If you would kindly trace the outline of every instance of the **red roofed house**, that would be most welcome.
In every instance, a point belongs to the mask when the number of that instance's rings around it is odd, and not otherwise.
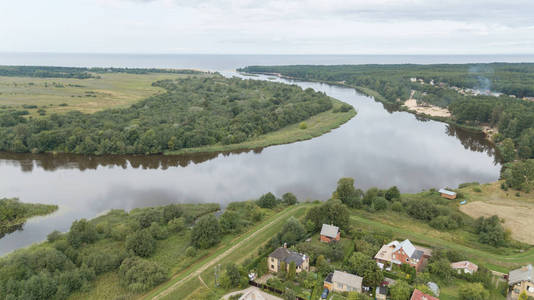
[[[338,227],[333,225],[323,224],[322,227],[320,235],[320,241],[329,243],[333,241],[339,241],[340,239],[340,232]]]
[[[421,247],[417,247],[412,244],[409,240],[405,240],[401,242],[395,241],[383,246],[375,256],[375,259],[381,268],[388,265],[395,264],[399,265],[404,264],[408,264],[413,267],[418,271],[420,271],[428,257],[430,257],[430,253],[426,253],[430,250]]]
[[[460,275],[463,269],[463,273],[467,273],[472,274],[478,271],[478,266],[475,264],[471,262],[467,261],[459,261],[461,262],[457,262],[451,263],[451,268],[457,271]]]
[[[411,300],[438,300],[440,299],[435,297],[424,293],[421,291],[417,289],[415,289],[410,299]]]

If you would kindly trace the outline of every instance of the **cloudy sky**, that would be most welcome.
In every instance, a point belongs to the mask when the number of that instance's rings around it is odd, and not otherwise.
[[[282,0],[42,0],[2,0],[0,4],[0,52],[167,53],[281,54],[534,54],[534,0],[526,0],[306,0],[300,1]]]

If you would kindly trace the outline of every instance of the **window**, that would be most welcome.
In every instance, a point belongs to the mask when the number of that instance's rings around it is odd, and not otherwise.
[[[274,269],[275,268],[274,265],[271,264],[271,269]]]
[[[271,257],[271,262],[274,262],[274,258]]]
[[[409,258],[406,258],[406,262],[409,262]]]

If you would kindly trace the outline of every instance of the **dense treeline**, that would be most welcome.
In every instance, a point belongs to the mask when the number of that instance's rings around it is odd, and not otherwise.
[[[504,162],[512,161],[518,157],[521,159],[534,158],[534,102],[521,99],[523,97],[534,97],[534,64],[526,63],[492,63],[490,64],[433,65],[353,65],[331,66],[280,66],[266,67],[254,66],[241,69],[246,72],[275,73],[303,79],[345,83],[352,86],[369,88],[376,91],[389,102],[396,104],[409,98],[411,91],[415,91],[414,97],[424,102],[448,108],[455,122],[472,126],[487,125],[497,128],[499,133],[493,139],[497,144]],[[458,92],[450,87],[474,89],[483,92],[498,92],[506,94],[497,97],[483,94],[478,95]],[[418,81],[412,82],[412,78],[422,79],[424,83]]]
[[[331,109],[333,105],[331,99],[324,94],[309,89],[303,90],[298,86],[254,80],[244,80],[219,76],[205,78],[190,77],[176,80],[163,80],[153,84],[163,88],[168,92],[153,96],[128,108],[105,110],[90,115],[74,111],[64,114],[38,118],[26,118],[26,111],[6,110],[0,112],[0,150],[15,152],[55,152],[89,154],[152,154],[220,143],[225,144],[239,143],[269,132],[277,130],[285,126],[303,121],[314,115]]]
[[[91,73],[122,73],[137,74],[160,73],[189,74],[198,74],[202,72],[192,70],[170,69],[142,68],[94,68],[72,67],[39,66],[38,66],[0,66],[0,76],[21,77],[59,78],[73,78],[80,79],[97,78],[99,76]]]
[[[5,199],[0,199],[0,239],[5,234],[17,229],[29,218],[33,216],[44,215],[54,212],[58,207],[55,205],[35,204],[29,203],[21,203],[17,198],[11,199],[3,198]]]

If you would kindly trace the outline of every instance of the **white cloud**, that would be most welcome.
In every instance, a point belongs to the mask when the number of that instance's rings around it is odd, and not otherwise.
[[[261,0],[122,0],[74,1],[64,0],[48,1],[29,0],[0,2],[0,11],[7,12],[0,20],[0,32],[0,51],[116,52],[160,53],[164,52],[209,53],[413,53],[531,53],[534,40],[534,1],[452,0],[380,0],[376,1],[308,0],[299,1]]]

